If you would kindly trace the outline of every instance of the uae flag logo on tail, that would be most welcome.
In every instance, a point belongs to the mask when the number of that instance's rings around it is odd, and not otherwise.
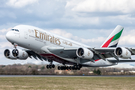
[[[103,48],[112,47],[116,47],[117,46],[122,33],[124,28],[122,26],[118,25],[114,30],[103,44],[101,47]]]

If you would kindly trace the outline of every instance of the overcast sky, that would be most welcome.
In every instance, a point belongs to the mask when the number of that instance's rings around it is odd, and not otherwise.
[[[5,64],[24,63],[29,62],[40,63],[40,61],[37,61],[33,59],[32,60],[28,59],[27,61],[13,61],[9,60],[4,57],[3,52],[6,48],[13,48],[13,46],[5,39],[5,35],[7,31],[8,31],[15,26],[21,24],[30,25],[38,27],[63,36],[70,39],[77,41],[90,46],[93,47],[100,47],[100,46],[112,31],[117,25],[120,25],[124,27],[124,31],[120,40],[119,45],[119,46],[130,47],[134,47],[135,45],[135,0],[0,0],[0,64]]]

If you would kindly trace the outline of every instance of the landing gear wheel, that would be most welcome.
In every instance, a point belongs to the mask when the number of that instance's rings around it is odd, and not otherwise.
[[[61,70],[61,68],[62,67],[58,66],[58,70]]]
[[[49,65],[50,70],[52,67],[52,65]]]
[[[46,67],[48,70],[49,66],[49,65],[47,65]]]
[[[69,66],[69,70],[72,70],[72,68],[73,67]]]
[[[53,63],[52,68],[55,68],[55,65]]]

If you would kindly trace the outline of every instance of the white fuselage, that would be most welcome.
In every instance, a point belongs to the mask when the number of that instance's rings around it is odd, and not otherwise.
[[[58,56],[52,53],[47,49],[48,47],[57,48],[78,48],[82,47],[89,48],[89,46],[73,41],[60,36],[49,32],[36,27],[25,25],[19,25],[15,27],[12,29],[17,29],[20,31],[9,31],[6,36],[8,40],[12,43],[16,43],[19,46],[26,48],[35,52],[38,54],[39,54],[49,59],[55,59],[53,60],[60,63],[67,62],[64,64],[75,64],[76,62],[76,60],[75,59],[67,58],[60,56]],[[96,60],[95,62],[91,62],[91,60],[87,61],[83,63],[80,63],[85,66],[85,65],[88,66],[108,66],[115,65],[115,63],[110,63],[109,61],[100,59],[101,60]]]

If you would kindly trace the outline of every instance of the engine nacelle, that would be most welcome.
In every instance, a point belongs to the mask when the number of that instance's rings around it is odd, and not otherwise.
[[[94,55],[92,51],[86,48],[79,48],[78,50],[77,48],[76,54],[79,58],[88,59],[92,59]]]
[[[16,59],[20,59],[24,60],[28,58],[28,53],[26,51],[19,49],[13,49],[12,53],[14,57],[18,58]]]
[[[131,58],[131,52],[127,49],[123,47],[117,47],[114,52],[115,54],[116,55],[121,58],[122,58],[126,59]]]
[[[12,49],[14,50],[10,49],[6,49],[4,52],[5,57],[7,57],[9,59],[14,59],[12,60],[19,59],[24,60],[28,58],[28,53],[27,52],[20,49]]]
[[[5,57],[9,59],[13,59],[13,60],[17,59],[17,58],[13,56],[12,51],[11,49],[6,49],[4,52]]]

